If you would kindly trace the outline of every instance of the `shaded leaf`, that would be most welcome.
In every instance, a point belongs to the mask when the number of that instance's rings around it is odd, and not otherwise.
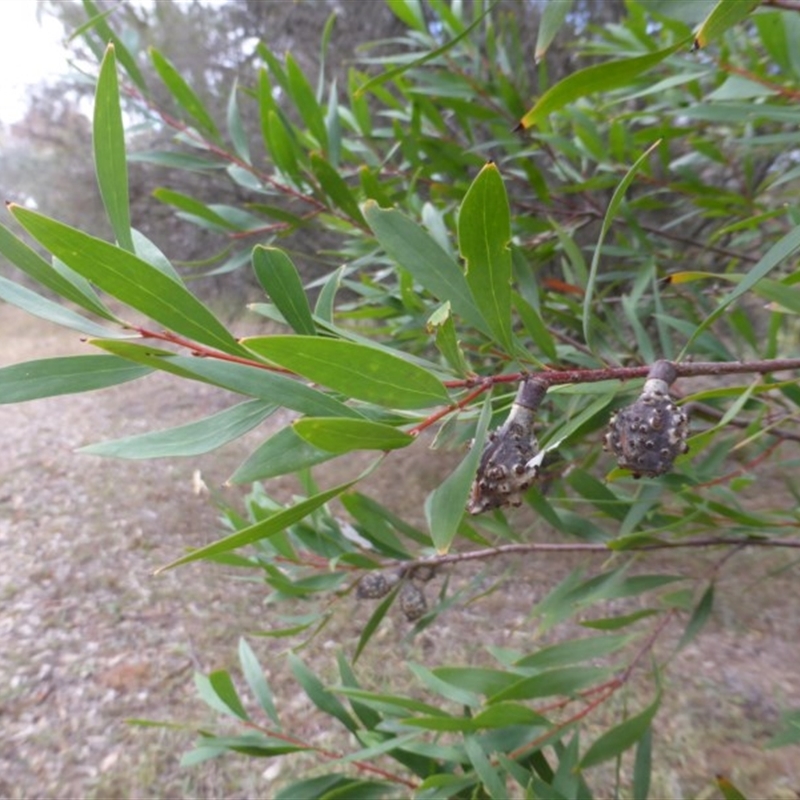
[[[241,436],[258,425],[276,410],[276,405],[260,400],[251,400],[197,421],[172,428],[90,445],[82,448],[80,452],[103,456],[130,459],[141,459],[194,456],[211,451]]]
[[[642,739],[649,730],[660,703],[659,695],[652,704],[639,714],[631,717],[602,735],[594,742],[581,759],[580,765],[583,770],[618,756]]]
[[[329,417],[317,418],[306,417],[295,421],[293,427],[300,437],[319,449],[334,453],[343,453],[355,450],[390,450],[405,447],[413,443],[414,437],[392,426],[367,420],[343,419]]]
[[[478,467],[492,412],[491,397],[487,395],[478,423],[473,443],[468,454],[450,475],[427,497],[425,511],[432,540],[439,553],[446,553],[452,543],[464,514],[473,481]]]
[[[151,369],[133,364],[115,356],[87,355],[36,360],[0,368],[0,404],[11,404],[51,396],[84,392],[115,385],[139,378],[149,373]]]
[[[708,16],[701,23],[695,35],[694,46],[698,48],[706,47],[711,41],[718,38],[727,30],[744,19],[761,4],[761,0],[719,0]]]

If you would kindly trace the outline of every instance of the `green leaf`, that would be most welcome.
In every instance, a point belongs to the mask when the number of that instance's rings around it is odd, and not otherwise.
[[[508,352],[512,349],[511,322],[511,254],[509,247],[511,236],[510,212],[507,194],[500,174],[493,161],[485,165],[468,190],[461,205],[458,220],[459,247],[466,264],[466,279],[476,305],[497,339]]]
[[[529,668],[544,669],[556,667],[606,656],[619,650],[626,646],[633,638],[628,635],[620,635],[614,636],[605,635],[601,636],[591,636],[546,647],[533,654],[524,657],[515,662],[514,666],[520,668]]]
[[[723,796],[724,800],[747,800],[746,796],[724,775],[716,775],[715,781]]]
[[[95,444],[80,448],[80,452],[103,456],[130,459],[142,459],[193,456],[212,451],[253,429],[276,410],[276,405],[259,399],[245,402],[195,422],[167,429]]]
[[[96,88],[93,121],[93,140],[96,176],[107,215],[119,246],[133,253],[134,249],[132,237],[128,193],[128,178],[123,127],[119,96],[114,45],[110,44],[107,49],[101,67]]]
[[[54,323],[80,332],[88,336],[101,337],[128,336],[125,332],[116,333],[112,330],[107,329],[21,285],[0,276],[0,299],[18,307],[33,315]]]
[[[355,198],[350,188],[340,174],[330,163],[317,153],[312,153],[310,159],[311,167],[324,192],[336,206],[358,225],[365,226],[366,222]]]
[[[612,61],[596,65],[574,72],[549,89],[521,119],[518,128],[528,129],[545,121],[550,114],[579,99],[593,93],[601,91],[606,92],[628,85],[640,74],[652,68],[677,51],[686,47],[692,41],[691,36],[661,50],[650,53],[646,55]]]
[[[11,404],[51,396],[84,392],[108,387],[139,378],[149,373],[150,369],[132,364],[114,356],[86,355],[36,360],[0,368],[0,404]]]
[[[130,78],[143,93],[147,94],[147,87],[143,76],[136,63],[135,59],[124,45],[122,41],[114,32],[106,21],[106,17],[116,9],[112,8],[102,14],[92,0],[83,0],[84,7],[90,16],[89,20],[73,32],[70,39],[82,34],[94,27],[104,46],[108,43],[113,44],[120,63]]]
[[[336,718],[352,733],[359,729],[359,725],[333,693],[324,687],[322,683],[309,669],[298,656],[291,652],[288,657],[290,667],[295,677],[301,685],[312,703],[328,716]]]
[[[243,126],[237,100],[238,88],[238,77],[233,83],[229,97],[227,108],[227,124],[228,132],[236,154],[247,164],[251,163],[248,138]]]
[[[330,452],[321,450],[311,445],[299,436],[291,426],[279,431],[260,445],[237,469],[228,481],[233,484],[245,484],[299,471],[331,459],[335,456]]]
[[[94,283],[109,294],[150,317],[172,331],[228,353],[241,354],[245,352],[228,331],[207,308],[180,284],[138,257],[108,243],[30,210],[12,204],[10,211],[33,237],[76,272]]]
[[[652,772],[652,726],[648,726],[638,743],[634,761],[633,788],[633,796],[639,800],[647,800],[650,788]]]
[[[381,450],[385,451],[405,447],[414,442],[414,437],[391,426],[367,420],[334,418],[330,417],[314,418],[307,417],[294,421],[293,427],[297,434],[316,448],[338,454],[358,450]]]
[[[707,46],[711,40],[719,38],[726,30],[742,21],[761,4],[761,0],[720,0],[700,25],[695,35],[694,46],[699,49]]]
[[[559,695],[570,696],[581,690],[601,680],[608,675],[609,670],[605,668],[586,666],[570,666],[543,672],[535,676],[521,679],[509,687],[497,693],[487,701],[492,704],[509,700],[525,700]]]
[[[270,336],[244,339],[242,343],[253,352],[314,382],[329,387],[350,397],[388,407],[407,409],[423,408],[449,402],[449,397],[443,384],[428,371],[388,352],[364,345],[342,340],[312,336]]]
[[[198,96],[168,59],[152,46],[149,50],[150,57],[154,67],[175,100],[188,114],[201,130],[211,135],[213,139],[220,140],[220,134],[213,119]]]
[[[194,550],[186,555],[156,570],[155,575],[180,565],[226,553],[277,534],[304,518],[315,510],[354,485],[371,471],[377,463],[375,463],[357,478],[310,497],[267,518],[199,549]]]
[[[238,718],[245,721],[250,719],[242,705],[229,674],[224,671],[215,671],[207,677],[199,673],[195,673],[195,684],[202,699],[211,707],[221,712]]]
[[[335,399],[298,381],[265,369],[211,358],[203,359],[187,356],[177,356],[168,351],[133,343],[111,340],[91,340],[91,343],[107,351],[149,367],[207,382],[237,393],[260,398],[311,416],[362,417],[359,413]]]
[[[534,53],[534,62],[539,63],[546,53],[553,40],[563,25],[573,6],[575,0],[549,0],[542,11]]]
[[[471,736],[464,738],[465,752],[481,782],[491,798],[502,798],[507,796],[505,780],[492,765],[489,759],[477,739]]]
[[[676,650],[681,650],[695,638],[699,632],[709,619],[713,610],[714,594],[714,584],[712,581],[703,594],[700,600],[695,608],[684,632],[677,646]]]
[[[694,331],[685,346],[678,360],[680,360],[691,345],[700,335],[704,331],[722,315],[730,304],[750,290],[775,267],[795,252],[800,246],[800,226],[796,226],[771,247],[767,252],[739,283],[735,288],[722,299],[712,313],[707,315]]]
[[[235,224],[215,211],[207,205],[184,193],[164,188],[157,188],[152,195],[162,202],[175,206],[193,217],[206,221],[212,228],[224,231],[238,231],[242,230],[241,226]]]
[[[5,227],[0,224],[0,252],[13,264],[42,285],[69,301],[108,320],[118,321],[116,317],[102,304],[94,293],[86,291],[76,285],[52,266]]]
[[[630,614],[590,620],[584,620],[580,624],[585,627],[597,630],[616,630],[634,623],[640,620],[660,613],[655,609],[644,609]]]
[[[639,714],[631,717],[602,735],[594,742],[584,755],[580,763],[581,769],[586,769],[618,756],[642,739],[649,729],[660,703],[660,694],[652,704]]]
[[[450,309],[450,303],[446,302],[429,317],[426,327],[429,332],[435,331],[436,343],[437,348],[451,367],[459,376],[466,377],[470,372],[469,368],[458,340],[454,321]]]
[[[258,245],[254,248],[252,258],[254,271],[259,282],[293,330],[300,335],[315,335],[317,331],[299,273],[289,257],[280,249]]]
[[[239,643],[239,658],[246,681],[262,709],[279,728],[280,721],[275,707],[271,690],[264,675],[264,671],[259,663],[255,654],[250,646],[244,638],[240,636]]]
[[[417,282],[441,301],[449,301],[454,311],[475,328],[490,336],[490,329],[474,302],[468,283],[460,267],[421,226],[396,210],[380,208],[374,201],[367,201],[363,207],[364,216],[379,242],[388,255],[410,273]]]
[[[304,122],[322,150],[327,151],[328,147],[327,132],[322,111],[313,91],[301,69],[290,53],[286,55],[286,73],[289,85],[289,95],[297,108]]]
[[[356,662],[375,632],[391,606],[394,602],[401,585],[399,582],[396,587],[386,596],[376,608],[365,625],[363,626],[356,649],[353,656],[353,664]]]
[[[448,551],[463,517],[474,477],[478,467],[492,411],[491,396],[487,395],[478,423],[472,447],[467,455],[453,472],[429,496],[424,507],[432,540],[438,552],[442,554]]]
[[[655,148],[659,145],[661,140],[658,140],[643,153],[630,168],[615,189],[605,214],[591,264],[589,278],[585,291],[583,307],[583,328],[584,338],[590,349],[593,336],[593,321],[596,317],[592,312],[592,305],[603,241],[624,198],[625,193],[632,182],[641,166]]]
[[[360,97],[365,92],[372,89],[385,82],[393,79],[407,71],[418,67],[445,54],[459,42],[467,37],[480,25],[483,20],[492,10],[495,4],[491,3],[480,15],[476,17],[475,21],[460,34],[437,48],[426,53],[418,58],[399,65],[371,78],[359,87],[355,94],[356,98]],[[419,0],[389,0],[398,8],[415,6],[419,8]],[[420,10],[419,17],[423,20],[421,31],[428,33]],[[417,24],[412,27],[419,27]]]

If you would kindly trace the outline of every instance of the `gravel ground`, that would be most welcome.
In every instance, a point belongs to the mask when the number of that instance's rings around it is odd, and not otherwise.
[[[198,486],[197,473],[216,492],[247,449],[242,442],[200,459],[140,462],[102,459],[73,452],[84,444],[185,422],[227,407],[231,397],[211,387],[154,375],[138,382],[99,392],[0,407],[3,455],[0,471],[0,798],[269,797],[275,766],[231,758],[183,771],[177,761],[193,740],[186,732],[130,726],[128,717],[210,723],[213,719],[194,695],[192,670],[234,668],[237,637],[263,625],[262,589],[227,578],[223,570],[207,564],[193,565],[153,578],[152,571],[189,547],[219,537],[218,513]],[[800,747],[764,752],[761,746],[775,730],[780,707],[800,706],[800,600],[796,566],[755,584],[750,577],[788,562],[786,555],[767,553],[734,559],[717,589],[720,611],[703,635],[686,649],[667,674],[668,704],[657,719],[656,747],[661,756],[654,797],[717,796],[707,788],[717,771],[733,776],[751,797],[797,798],[800,787]],[[446,615],[410,648],[390,619],[376,639],[375,669],[388,662],[399,665],[410,655],[429,664],[473,659],[486,643],[524,648],[526,612],[574,562],[524,567],[508,590]],[[77,336],[53,328],[0,305],[0,364],[87,350]],[[319,650],[329,663],[333,642],[353,643],[370,610],[359,607],[327,632]],[[372,492],[417,509],[406,483],[389,474],[383,484],[371,478]],[[419,494],[432,483],[430,456],[422,450],[419,462],[403,472],[420,481],[410,492]],[[296,705],[299,729],[312,724],[305,704],[289,697],[286,713]],[[274,643],[250,640],[263,659],[278,650]],[[276,666],[270,679],[279,698],[284,688]],[[491,631],[480,631],[485,619],[492,619]],[[359,663],[370,673],[369,656]],[[304,650],[304,659],[322,658]]]

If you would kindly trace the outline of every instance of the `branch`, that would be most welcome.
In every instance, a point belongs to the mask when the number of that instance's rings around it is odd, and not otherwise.
[[[439,566],[464,562],[484,560],[506,555],[545,552],[581,552],[602,554],[607,555],[614,551],[613,540],[607,544],[582,542],[576,543],[517,543],[459,553],[455,553],[412,560],[388,560],[381,563],[381,568],[402,568],[405,572],[417,566]],[[761,537],[738,537],[710,536],[671,542],[653,542],[625,548],[626,552],[673,549],[717,547],[764,547],[800,549],[800,539]]]

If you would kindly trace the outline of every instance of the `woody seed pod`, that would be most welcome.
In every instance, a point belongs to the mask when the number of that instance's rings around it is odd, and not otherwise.
[[[416,584],[406,581],[400,591],[399,601],[401,609],[407,619],[413,622],[420,618],[427,610],[427,601],[422,591]]]
[[[400,577],[394,573],[386,573],[375,571],[369,572],[362,576],[357,584],[356,595],[358,599],[377,599],[386,596],[397,583]]]
[[[631,470],[635,479],[642,476],[653,477],[665,474],[671,469],[676,457],[688,451],[688,417],[669,397],[669,385],[677,377],[673,365],[666,361],[658,361],[652,367],[640,396],[633,404],[622,409],[612,416],[604,442],[604,448],[614,453],[620,467]]]

